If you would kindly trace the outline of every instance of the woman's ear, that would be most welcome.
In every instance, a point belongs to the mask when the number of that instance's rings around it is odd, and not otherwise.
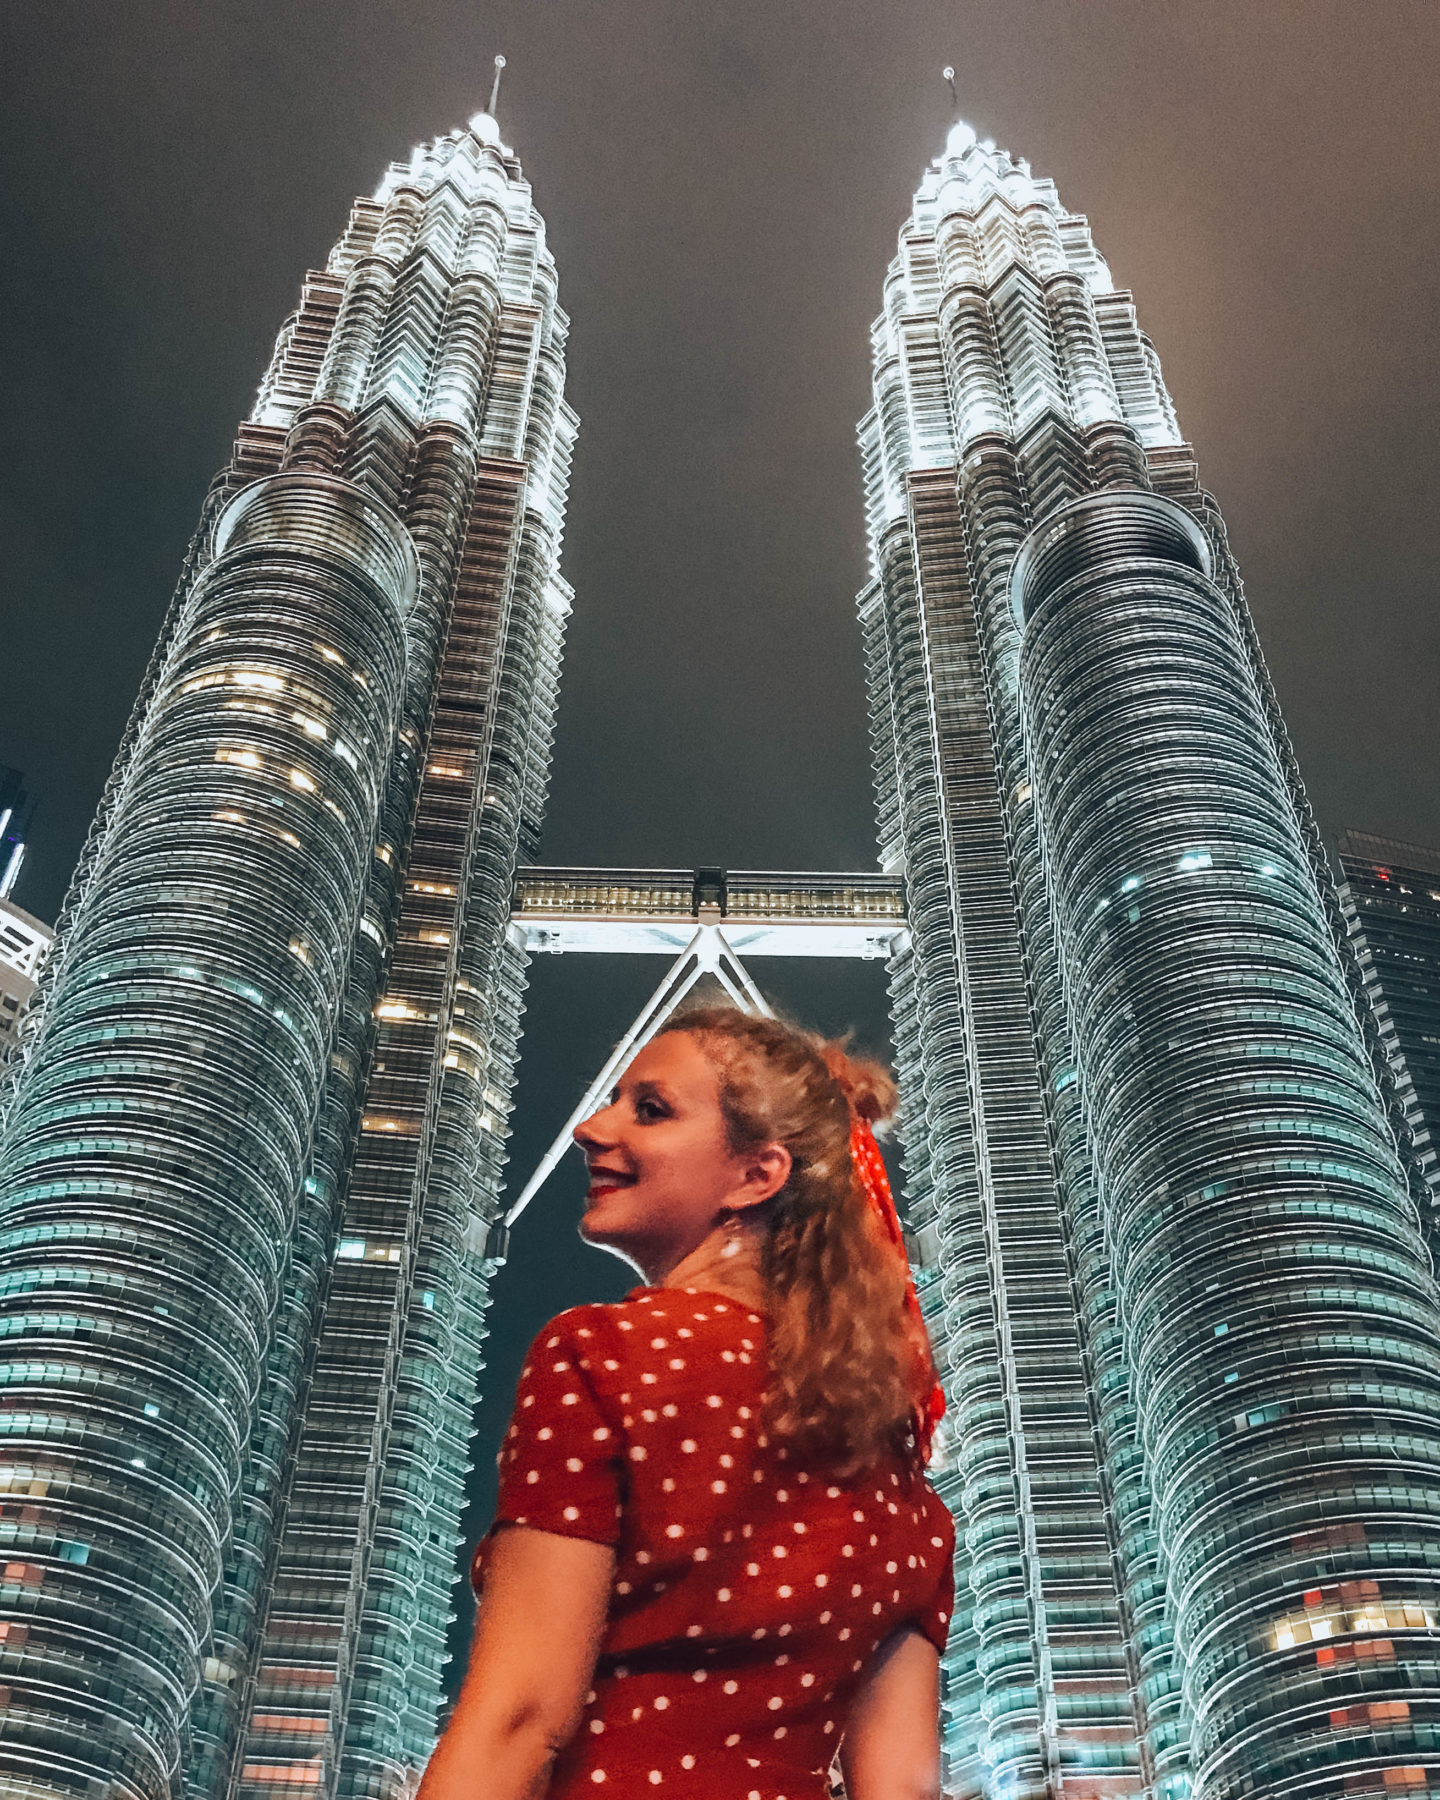
[[[770,1143],[745,1154],[742,1164],[742,1182],[728,1204],[739,1209],[763,1204],[781,1190],[789,1179],[793,1164],[791,1152],[781,1143]]]

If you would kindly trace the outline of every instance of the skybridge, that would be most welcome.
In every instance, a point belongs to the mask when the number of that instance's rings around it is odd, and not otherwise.
[[[761,1014],[771,1010],[744,964],[757,957],[806,957],[886,960],[901,948],[908,931],[902,878],[877,872],[751,871],[704,867],[689,870],[529,866],[518,870],[510,930],[517,944],[531,954],[645,954],[672,958],[664,978],[596,1077],[505,1217],[507,1229],[518,1218],[569,1149],[573,1128],[595,1110],[621,1070],[685,1001],[715,998]]]

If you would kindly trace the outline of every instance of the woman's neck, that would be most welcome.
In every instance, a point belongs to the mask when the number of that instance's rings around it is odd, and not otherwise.
[[[744,1305],[763,1310],[765,1303],[765,1289],[761,1268],[762,1228],[741,1225],[738,1230],[716,1229],[663,1276],[657,1276],[651,1285],[670,1288],[695,1288],[722,1294]]]

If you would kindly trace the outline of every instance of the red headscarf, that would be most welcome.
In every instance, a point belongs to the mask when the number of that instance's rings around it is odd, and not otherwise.
[[[871,1206],[885,1234],[906,1266],[905,1309],[914,1321],[918,1343],[927,1347],[928,1338],[904,1244],[902,1230],[883,1159],[870,1124],[852,1106],[850,1144],[853,1164]],[[915,1425],[917,1441],[923,1460],[929,1462],[935,1428],[945,1412],[945,1396],[937,1377],[923,1402],[916,1406]]]

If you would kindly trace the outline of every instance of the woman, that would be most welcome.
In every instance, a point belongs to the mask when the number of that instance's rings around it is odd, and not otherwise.
[[[575,1131],[590,1173],[581,1235],[635,1263],[647,1282],[616,1306],[583,1306],[561,1315],[535,1340],[502,1453],[497,1523],[475,1558],[484,1594],[467,1681],[420,1790],[421,1800],[574,1800],[580,1795],[670,1795],[682,1800],[820,1800],[837,1743],[850,1800],[929,1800],[938,1795],[938,1660],[950,1614],[953,1525],[921,1469],[937,1405],[933,1369],[869,1126],[894,1106],[889,1076],[792,1026],[723,1008],[683,1014],[633,1060],[608,1106]]]

